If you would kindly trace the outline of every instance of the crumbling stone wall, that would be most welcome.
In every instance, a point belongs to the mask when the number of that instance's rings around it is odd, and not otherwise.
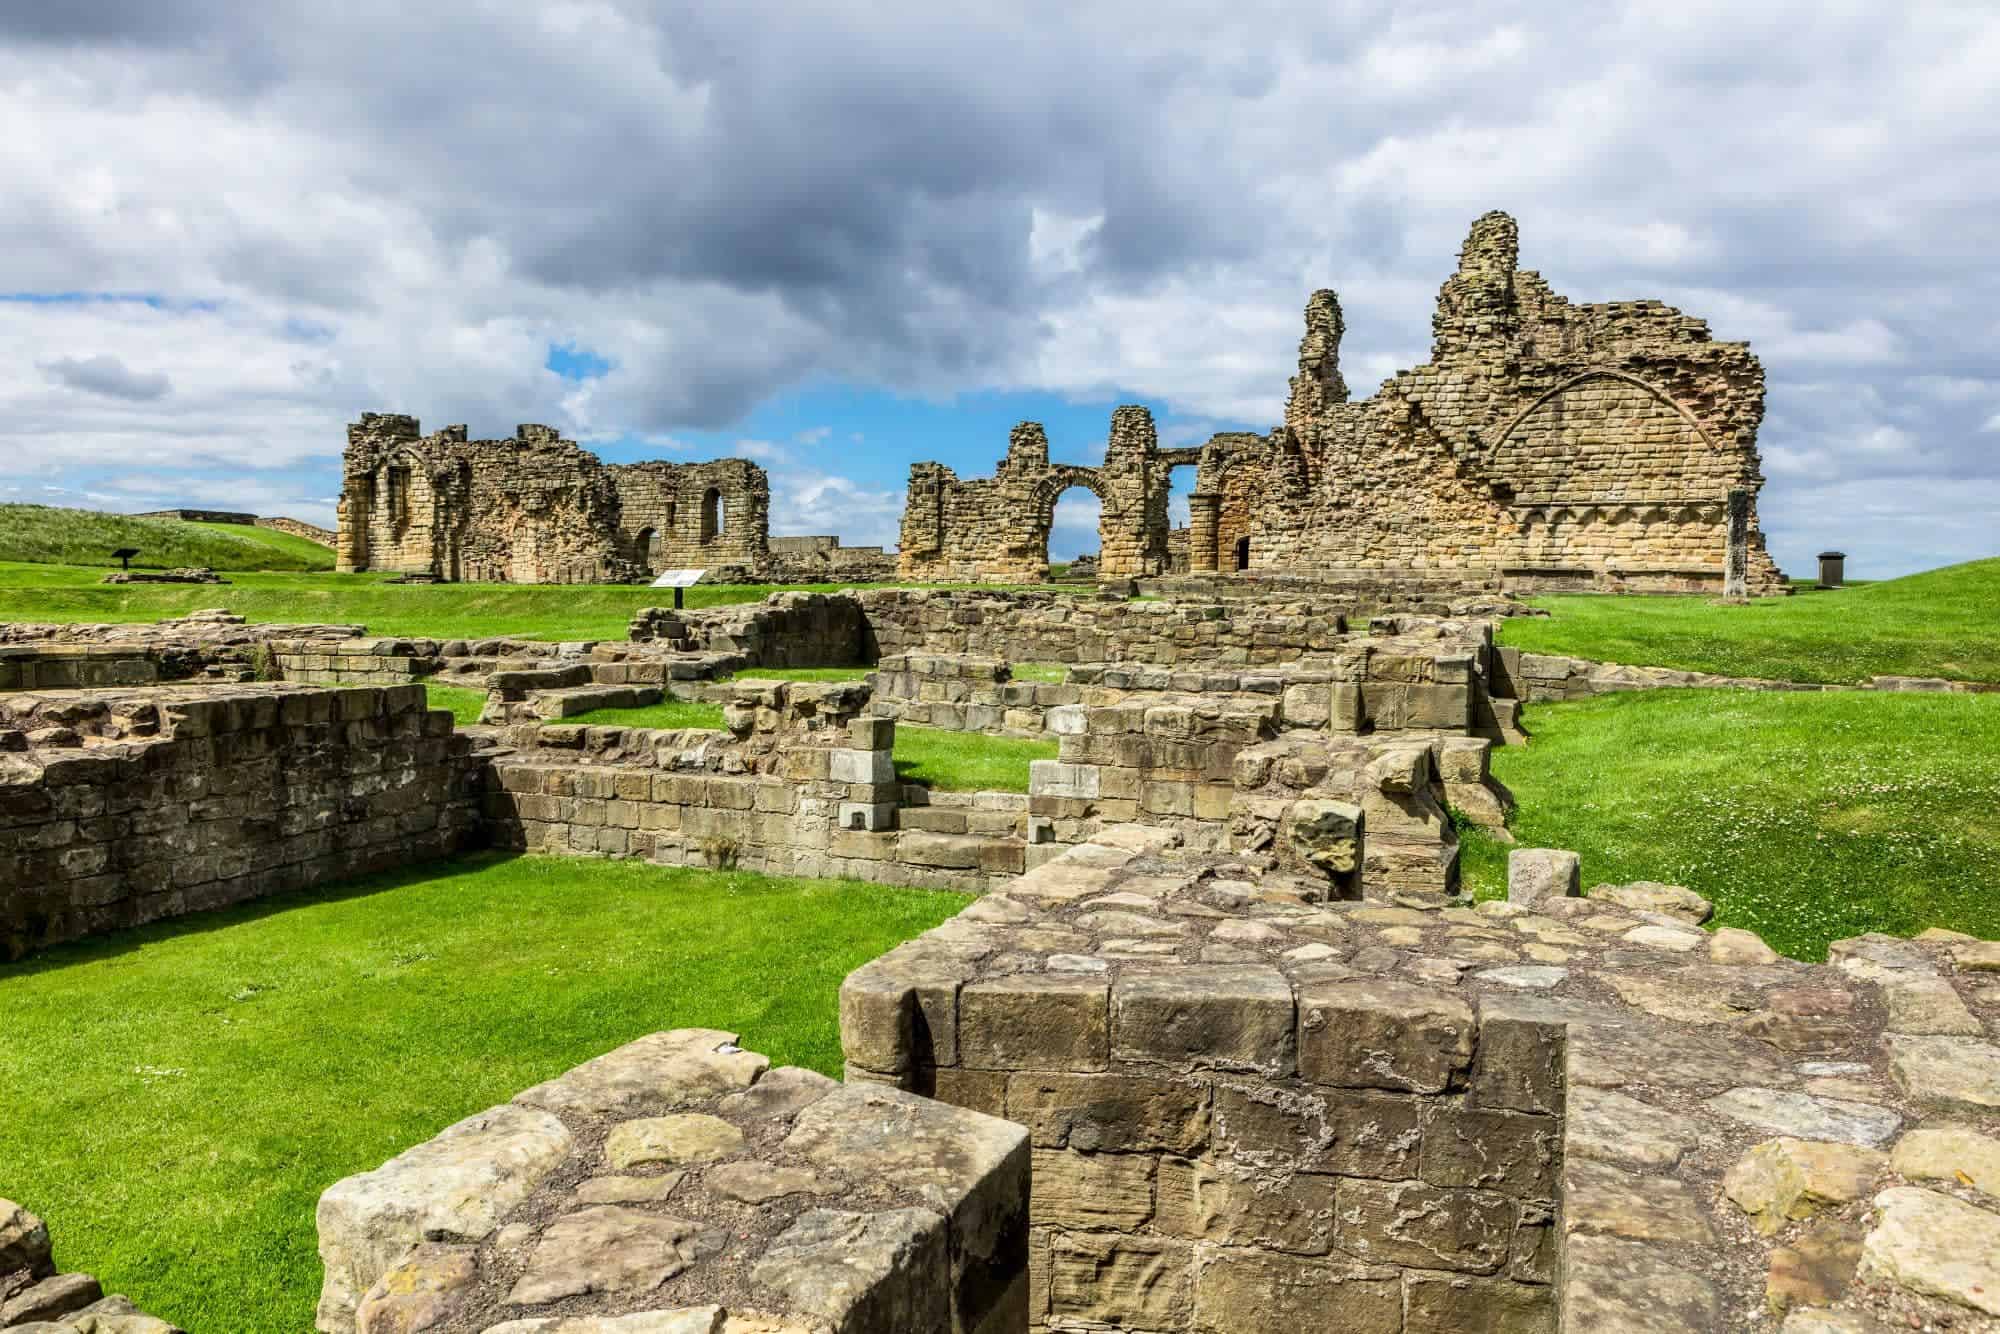
[[[1058,498],[1074,486],[1091,491],[1101,502],[1098,567],[1101,578],[1134,577],[1165,572],[1169,560],[1167,503],[1171,468],[1196,462],[1196,450],[1159,449],[1152,416],[1145,407],[1126,405],[1113,410],[1104,463],[1095,467],[1050,463],[1048,438],[1040,423],[1024,422],[1013,429],[1007,454],[991,479],[960,480],[953,470],[933,462],[912,465],[900,541],[899,576],[907,580],[982,580],[1036,582],[1048,577],[1048,539]]]
[[[1033,581],[1044,577],[1050,488],[1085,484],[1105,499],[1103,575],[1155,575],[1173,565],[1166,522],[1167,471],[1174,463],[1199,460],[1187,540],[1187,570],[1454,571],[1475,582],[1500,574],[1511,586],[1722,592],[1730,492],[1750,495],[1750,592],[1787,592],[1756,528],[1754,497],[1763,484],[1755,436],[1763,414],[1763,369],[1745,344],[1713,341],[1706,324],[1654,300],[1572,306],[1536,272],[1518,269],[1517,224],[1497,211],[1477,219],[1436,304],[1432,361],[1390,377],[1373,398],[1352,402],[1338,363],[1344,319],[1333,291],[1312,294],[1284,423],[1268,434],[1220,433],[1199,450],[1157,451],[1142,408],[1119,408],[1104,469],[1051,469],[1040,426],[1022,423],[992,480],[962,481],[937,463],[913,466],[903,536],[904,577]]]
[[[427,711],[420,685],[387,688],[198,687],[8,696],[0,740],[0,955],[15,956],[31,948],[444,855],[476,836],[478,819],[468,760],[470,739],[453,733],[450,713]]]
[[[464,425],[423,436],[414,417],[368,413],[348,428],[336,557],[340,571],[387,570],[453,580],[534,583],[629,582],[667,569],[697,567],[756,576],[767,557],[769,490],[763,469],[742,458],[694,464],[655,462],[608,466],[546,425],[522,425],[511,440],[469,440]]]

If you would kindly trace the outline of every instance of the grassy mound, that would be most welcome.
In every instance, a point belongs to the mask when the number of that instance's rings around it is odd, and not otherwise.
[[[1937,676],[1963,680],[2000,681],[2000,557],[1966,563],[1887,581],[1832,591],[1802,591],[1790,598],[1760,599],[1737,607],[1698,597],[1575,595],[1532,599],[1553,613],[1550,619],[1515,617],[1501,623],[1499,642],[1528,651],[1752,677],[1826,683],[1859,683],[1874,675]]]
[[[20,504],[0,504],[0,560],[93,567],[95,576],[118,565],[108,554],[116,548],[139,548],[133,568],[159,569],[204,565],[219,571],[289,571],[332,570],[335,554],[329,549],[283,533],[251,527],[141,518],[92,511]]]
[[[846,972],[957,912],[967,900],[955,894],[579,859],[483,857],[357,882],[338,892],[278,899],[116,934],[0,969],[7,1039],[0,1042],[0,1086],[8,1095],[0,1139],[9,1192],[48,1218],[65,1263],[186,1329],[281,1334],[310,1329],[321,1276],[313,1217],[317,1196],[338,1178],[371,1168],[460,1119],[634,1037],[678,1025],[725,1028],[774,1061],[841,1074],[836,992]]]
[[[1932,925],[2000,938],[2000,767],[2000,696],[1674,690],[1636,693],[1532,708],[1532,745],[1495,749],[1492,769],[1520,803],[1512,828],[1521,846],[1569,848],[1582,853],[1584,886],[1652,879],[1688,886],[1716,903],[1716,924],[1748,928],[1794,958],[1821,959],[1830,941],[1875,930],[1909,936]],[[1468,831],[1462,862],[1468,885],[1485,896],[1504,895],[1506,848]]]
[[[302,569],[332,571],[336,555],[332,548],[291,533],[266,528],[226,524],[195,523],[191,525],[230,537],[258,542],[290,555],[303,562]]]

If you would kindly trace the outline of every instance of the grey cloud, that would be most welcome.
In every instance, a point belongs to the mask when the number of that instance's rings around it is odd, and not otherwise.
[[[171,381],[164,372],[138,372],[129,368],[116,356],[102,354],[81,359],[68,357],[38,364],[38,368],[51,381],[82,392],[131,401],[149,401],[162,398],[171,392]]]

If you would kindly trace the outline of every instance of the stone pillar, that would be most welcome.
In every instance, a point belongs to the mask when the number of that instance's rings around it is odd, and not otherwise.
[[[1748,600],[1747,584],[1749,551],[1749,524],[1751,493],[1744,489],[1732,489],[1727,496],[1727,541],[1723,595],[1726,601],[1741,602]]]
[[[1834,589],[1842,587],[1844,583],[1844,567],[1845,553],[1837,551],[1824,551],[1818,554],[1819,567],[1818,587],[1822,589]]]
[[[1216,573],[1219,568],[1217,549],[1217,528],[1219,513],[1219,497],[1211,493],[1197,492],[1190,494],[1189,573]]]

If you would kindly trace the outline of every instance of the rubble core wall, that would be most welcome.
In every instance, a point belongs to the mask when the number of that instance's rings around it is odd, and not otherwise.
[[[10,956],[53,943],[435,858],[465,847],[478,833],[470,738],[454,735],[449,712],[427,711],[422,686],[333,690],[255,686],[9,696],[0,754],[0,944]]]
[[[1477,218],[1434,308],[1432,360],[1388,378],[1373,397],[1352,402],[1338,360],[1345,319],[1331,289],[1312,293],[1283,423],[1267,434],[1220,433],[1198,449],[1158,449],[1149,415],[1136,405],[1117,408],[1102,467],[1051,465],[1042,427],[1022,422],[992,478],[964,479],[936,462],[912,465],[902,535],[903,578],[1035,582],[1047,578],[1047,536],[1056,494],[1083,485],[1102,501],[1100,578],[1304,571],[1402,578],[1412,572],[1532,592],[1566,588],[1713,593],[1723,591],[1730,494],[1749,497],[1749,592],[1766,596],[1790,591],[1765,548],[1753,502],[1764,481],[1756,440],[1764,409],[1764,371],[1745,343],[1715,341],[1706,323],[1655,300],[1573,305],[1536,272],[1518,268],[1518,225],[1498,211]],[[1167,503],[1173,466],[1198,463],[1184,542],[1169,536]]]

